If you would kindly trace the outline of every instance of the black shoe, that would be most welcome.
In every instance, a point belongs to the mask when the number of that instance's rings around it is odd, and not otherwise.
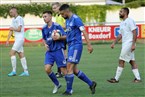
[[[110,78],[112,79],[107,80],[108,82],[113,83],[119,83],[119,81],[118,81],[114,78]]]
[[[59,73],[57,73],[55,74],[57,78],[62,78],[63,76],[63,74]]]
[[[66,91],[61,95],[63,95],[67,96],[72,95],[72,94]]]
[[[140,83],[141,81],[142,80],[138,80],[136,77],[133,81],[135,83]]]
[[[97,83],[93,81],[93,83],[91,87],[90,85],[90,89],[93,95],[94,93],[95,95],[95,89],[97,85]]]

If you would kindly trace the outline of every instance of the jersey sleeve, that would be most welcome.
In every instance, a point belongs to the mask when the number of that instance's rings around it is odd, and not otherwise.
[[[23,24],[23,20],[24,19],[20,18],[18,20],[18,26],[22,26]]]
[[[60,30],[61,37],[62,36],[66,35],[65,31],[63,29],[59,24],[57,27],[58,30]]]
[[[81,19],[80,18],[76,18],[75,20],[75,24],[81,31],[85,30],[84,24],[83,23]]]
[[[136,29],[137,27],[134,20],[129,20],[129,27],[131,30],[132,31]]]

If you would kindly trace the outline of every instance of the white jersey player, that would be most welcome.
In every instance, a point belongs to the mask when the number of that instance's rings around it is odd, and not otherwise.
[[[122,73],[125,63],[125,62],[129,62],[131,64],[133,73],[135,77],[134,81],[132,82],[141,82],[141,80],[137,65],[135,62],[135,58],[134,51],[136,47],[137,34],[136,31],[137,27],[133,19],[132,19],[128,17],[129,11],[129,9],[127,8],[122,8],[120,11],[119,15],[123,20],[120,24],[120,32],[118,36],[111,45],[111,48],[115,48],[114,47],[116,43],[117,42],[122,39],[122,46],[121,53],[119,59],[119,67],[118,65],[115,77],[108,80],[107,81],[111,83],[118,83],[119,81],[119,79]]]
[[[17,10],[17,8],[13,7],[10,9],[10,14],[13,18],[14,17],[12,21],[12,23],[10,27],[10,31],[7,39],[6,46],[10,45],[9,44],[9,40],[13,33],[14,33],[15,39],[15,41],[12,48],[10,52],[11,60],[12,68],[13,68],[12,72],[9,73],[8,76],[16,76],[16,53],[18,54],[23,68],[24,69],[24,73],[23,71],[19,76],[29,76],[29,74],[27,68],[27,64],[26,59],[24,55],[23,47],[24,41],[24,22],[22,17],[18,15]]]

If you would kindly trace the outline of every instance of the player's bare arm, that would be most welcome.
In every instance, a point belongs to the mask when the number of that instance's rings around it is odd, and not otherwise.
[[[131,51],[134,51],[135,49],[135,45],[137,38],[136,29],[132,31],[133,35],[133,41],[131,49]]]
[[[10,30],[8,36],[6,43],[6,46],[10,45],[9,44],[9,40],[11,37],[13,33],[14,32]]]
[[[89,40],[88,34],[87,34],[86,30],[82,30],[83,33],[86,41],[89,53],[92,53],[93,52],[93,48]]]
[[[42,39],[44,45],[47,51],[48,49],[49,51],[49,47],[46,43],[44,39]]]
[[[119,34],[116,39],[115,39],[111,45],[112,50],[113,49],[116,43],[122,39],[122,35],[120,34]]]
[[[10,27],[11,32],[12,31],[21,32],[21,30],[22,26],[17,27],[19,28]]]

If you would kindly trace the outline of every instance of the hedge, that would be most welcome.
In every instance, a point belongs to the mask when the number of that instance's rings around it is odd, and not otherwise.
[[[85,23],[86,21],[86,17],[88,18],[88,22],[92,17],[96,19],[97,22],[105,22],[106,12],[108,10],[117,10],[124,6],[122,5],[121,6],[113,5],[95,5],[85,6],[75,5],[71,5],[71,9],[72,11],[80,16]],[[1,4],[0,7],[0,17],[2,17],[7,18],[9,15],[9,11],[10,7],[14,6],[18,8],[19,9],[18,11],[21,16],[26,16],[24,15],[29,14],[41,17],[42,16],[42,12],[46,10],[51,10],[51,7],[49,3],[33,3],[31,4],[16,4],[18,5],[14,4]],[[141,6],[145,6],[145,0],[140,0],[142,1],[136,1],[129,3],[128,2],[125,6],[128,7],[133,8],[137,8]]]

